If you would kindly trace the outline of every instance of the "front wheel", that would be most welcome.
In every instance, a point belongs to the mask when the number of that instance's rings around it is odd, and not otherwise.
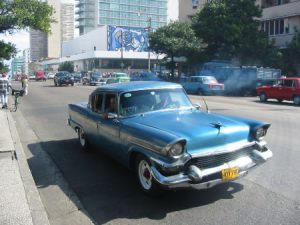
[[[145,193],[149,195],[156,195],[160,194],[161,190],[158,183],[155,180],[153,176],[151,171],[151,167],[150,160],[146,157],[142,155],[138,155],[136,161],[136,174],[139,186],[142,190]]]
[[[293,99],[294,104],[298,106],[300,105],[300,96],[295,96]]]
[[[79,128],[78,131],[78,136],[80,144],[83,150],[86,150],[84,151],[88,150],[88,143],[85,133],[83,129]]]
[[[266,102],[267,100],[267,95],[265,93],[261,93],[259,96],[261,102]]]

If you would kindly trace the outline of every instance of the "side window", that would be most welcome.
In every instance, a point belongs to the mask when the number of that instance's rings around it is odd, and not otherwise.
[[[96,94],[92,96],[91,103],[92,111],[96,112],[97,113],[101,113],[103,112],[102,107],[103,98],[103,94]]]
[[[105,113],[117,113],[117,98],[116,94],[106,94],[105,97],[105,102],[104,109]]]
[[[284,80],[284,86],[287,87],[293,87],[293,80]]]

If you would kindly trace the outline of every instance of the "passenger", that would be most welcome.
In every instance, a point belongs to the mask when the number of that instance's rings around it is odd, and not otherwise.
[[[108,114],[111,113],[117,113],[117,105],[115,96],[111,96],[109,99],[109,104],[107,108],[105,110],[105,118],[108,118]]]
[[[172,102],[172,101],[169,94],[163,93],[161,94],[160,95],[160,102],[157,104],[156,105],[154,108],[155,109],[164,109],[169,107]]]

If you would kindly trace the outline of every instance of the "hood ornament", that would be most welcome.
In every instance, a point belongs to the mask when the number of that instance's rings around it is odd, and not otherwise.
[[[216,122],[218,123],[210,123],[213,127],[218,129],[220,132],[221,127],[225,126],[220,122]]]

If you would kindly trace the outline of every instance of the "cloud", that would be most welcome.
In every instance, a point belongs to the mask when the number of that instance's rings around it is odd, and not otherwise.
[[[6,42],[10,42],[16,45],[16,47],[18,50],[18,54],[23,53],[21,52],[25,49],[27,49],[30,47],[29,40],[29,33],[26,31],[20,31],[11,35],[9,34],[0,34],[0,40],[4,40]]]

